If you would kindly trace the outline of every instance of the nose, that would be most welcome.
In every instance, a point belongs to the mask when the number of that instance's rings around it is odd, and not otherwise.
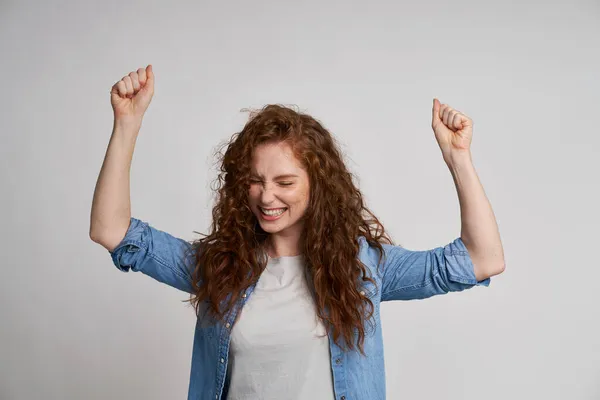
[[[267,205],[271,203],[275,200],[274,190],[268,185],[270,184],[266,184],[261,186],[260,193],[260,200],[262,204]]]

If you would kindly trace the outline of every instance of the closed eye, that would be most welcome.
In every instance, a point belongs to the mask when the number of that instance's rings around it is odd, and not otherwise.
[[[284,186],[290,186],[294,184],[294,182],[279,182],[279,185]],[[262,183],[262,181],[258,180],[250,180],[250,183],[254,184],[257,183]]]

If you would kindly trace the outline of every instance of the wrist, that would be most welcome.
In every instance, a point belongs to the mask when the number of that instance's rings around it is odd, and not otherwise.
[[[472,156],[470,150],[457,150],[452,153],[448,156],[443,158],[449,168],[452,169],[458,168],[469,165],[472,165]]]
[[[142,118],[134,117],[115,117],[113,123],[113,127],[115,130],[119,130],[123,131],[136,133],[140,130],[142,123]]]

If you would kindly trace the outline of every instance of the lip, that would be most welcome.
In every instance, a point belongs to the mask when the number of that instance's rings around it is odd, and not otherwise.
[[[280,207],[286,209],[279,215],[275,216],[271,216],[264,214],[261,210],[259,213],[261,218],[266,221],[274,221],[280,219],[287,211],[287,207]],[[273,209],[278,209],[276,208],[275,208]]]

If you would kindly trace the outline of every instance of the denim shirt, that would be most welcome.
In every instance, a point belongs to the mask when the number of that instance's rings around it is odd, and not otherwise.
[[[335,393],[331,394],[337,400],[372,400],[385,399],[384,352],[380,316],[380,301],[422,299],[455,291],[461,291],[477,285],[489,286],[490,278],[477,282],[471,258],[461,238],[456,239],[447,245],[429,250],[413,251],[396,245],[382,244],[387,257],[382,259],[378,269],[378,253],[361,235],[360,239],[359,258],[367,267],[377,285],[368,282],[362,291],[373,301],[374,311],[371,324],[365,324],[364,356],[357,351],[345,351],[334,343],[329,335],[331,363]],[[123,272],[140,271],[158,281],[189,293],[192,291],[191,271],[194,265],[191,259],[191,243],[171,235],[135,218],[131,218],[129,228],[120,244],[110,253],[115,266]],[[197,318],[194,337],[188,400],[212,400],[227,399],[226,378],[231,329],[238,313],[253,293],[253,285],[242,296],[240,300],[225,320],[215,323],[206,323],[203,318]]]

